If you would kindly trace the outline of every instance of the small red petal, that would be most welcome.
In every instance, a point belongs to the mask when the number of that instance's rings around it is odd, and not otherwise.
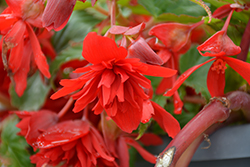
[[[129,47],[128,52],[128,58],[139,58],[141,62],[146,63],[158,65],[162,65],[164,63],[160,57],[151,49],[144,39],[140,37],[138,40],[137,40]]]
[[[145,23],[142,23],[138,25],[129,29],[128,31],[123,34],[125,35],[132,35],[139,34],[145,27]]]
[[[164,96],[172,96],[175,92],[188,77],[196,70],[202,66],[216,59],[217,58],[213,58],[203,63],[192,67],[186,71],[177,79],[172,88],[173,89],[168,90],[167,93],[164,94]]]
[[[26,26],[27,24],[27,30],[29,34],[29,36],[31,43],[32,48],[34,57],[35,59],[36,64],[43,75],[47,77],[48,78],[50,78],[49,66],[48,66],[46,58],[42,51],[38,40],[31,26],[27,23]]]
[[[153,117],[161,127],[163,130],[167,132],[169,136],[173,138],[178,134],[180,130],[180,126],[178,121],[169,113],[161,107],[161,106],[154,102],[152,102],[152,104],[155,110],[155,115],[153,115]]]
[[[143,145],[148,146],[152,145],[155,146],[163,144],[163,142],[162,138],[152,133],[144,133],[146,134],[142,134],[144,135],[139,139],[141,143],[142,141]]]
[[[207,79],[207,87],[210,93],[211,97],[215,97],[224,95],[225,81],[225,73],[219,73],[216,71],[212,70],[213,66],[214,65],[212,65],[209,70],[208,72]]]
[[[127,145],[124,137],[119,137],[118,139],[117,150],[119,158],[119,163],[120,167],[129,167],[129,156],[128,147]]]
[[[144,64],[141,66],[144,67],[145,71],[141,71],[142,74],[151,76],[164,77],[170,77],[176,74],[177,72],[177,70],[175,70],[168,68],[154,65]]]
[[[147,151],[134,140],[133,139],[128,137],[124,137],[127,144],[128,144],[134,147],[145,160],[149,162],[155,164],[156,162],[156,158],[157,160],[156,156],[153,155]]]
[[[166,23],[162,24],[159,24],[155,26],[151,29],[149,33],[150,35],[154,35],[160,39],[165,45],[169,50],[170,48],[173,52],[177,52],[185,46],[188,41],[189,39],[190,41],[191,26],[183,24],[177,23]]]
[[[250,83],[250,64],[246,62],[236,59],[228,57],[223,57],[223,58],[230,67],[231,67],[243,77],[248,83],[249,85]]]
[[[90,32],[85,38],[83,42],[83,50],[82,54],[84,58],[88,61],[93,64],[101,63],[103,60],[104,62],[109,61],[115,59],[115,60],[124,59],[127,55],[127,51],[124,47],[120,47],[118,48],[114,40],[111,39],[107,37],[103,37],[98,35],[94,32]]]
[[[152,116],[153,113],[154,115],[154,109],[150,101],[151,100],[144,100],[143,105],[142,115],[141,122],[143,123],[147,123],[150,119]]]

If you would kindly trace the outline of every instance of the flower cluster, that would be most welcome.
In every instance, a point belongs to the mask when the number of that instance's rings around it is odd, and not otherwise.
[[[231,24],[236,22],[233,13],[238,12],[238,19],[242,12],[249,9],[250,4],[226,4],[211,12],[209,8],[202,0],[198,2],[208,13],[209,21],[200,17],[191,17],[186,15],[176,16],[175,10],[171,9],[169,14],[164,14],[164,10],[159,4],[152,1],[151,5],[155,5],[153,10],[143,1],[131,0],[126,2],[115,0],[106,1],[66,0],[5,0],[7,6],[0,15],[0,51],[2,56],[0,62],[0,103],[6,108],[0,114],[1,121],[16,114],[20,121],[16,125],[20,130],[17,134],[34,150],[23,148],[24,152],[30,156],[29,161],[39,167],[52,166],[97,167],[129,167],[130,161],[129,147],[134,147],[145,160],[151,163],[163,163],[157,160],[157,156],[148,152],[143,146],[163,144],[159,134],[166,134],[173,139],[170,150],[166,150],[168,158],[162,162],[170,167],[175,165],[181,152],[187,148],[187,144],[182,145],[177,143],[185,143],[185,136],[189,137],[187,143],[192,143],[200,133],[199,128],[205,131],[207,127],[218,121],[227,119],[229,115],[229,110],[223,97],[228,91],[228,68],[234,70],[244,78],[239,79],[239,84],[250,84],[250,66],[247,59],[249,48],[249,23],[245,31],[246,36],[238,38],[242,41],[240,47],[230,33]],[[220,99],[211,106],[201,112],[181,132],[181,127],[187,119],[182,112],[195,114],[207,103],[203,98],[210,95],[214,99]],[[206,88],[191,84],[186,79],[194,73],[210,62],[210,68],[194,79],[193,83],[198,81],[199,77],[206,78]],[[206,119],[209,124],[201,125],[203,118],[197,119],[201,115],[209,115],[208,111],[214,113]],[[196,57],[203,61],[194,60],[188,51],[195,47]],[[242,24],[238,28],[245,27],[246,20],[242,19],[236,23]],[[183,61],[188,55],[193,66]],[[195,127],[191,134],[187,134],[191,125]],[[5,126],[0,122],[0,134]],[[141,13],[146,13],[143,7],[150,12],[146,15]],[[0,149],[4,142],[0,138]],[[9,158],[3,165],[9,165]],[[188,157],[182,164],[188,163]],[[220,23],[213,27],[214,22]],[[208,92],[205,97],[203,90]],[[216,106],[221,112],[215,111]],[[158,159],[164,159],[162,154]],[[183,69],[183,64],[188,67]],[[2,139],[7,135],[1,135]],[[82,19],[87,22],[82,23]],[[218,101],[223,102],[223,106]]]

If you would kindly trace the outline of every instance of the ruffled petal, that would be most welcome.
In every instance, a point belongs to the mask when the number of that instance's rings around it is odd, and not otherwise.
[[[244,62],[240,60],[228,57],[223,57],[223,58],[230,67],[231,67],[243,77],[248,83],[249,85],[250,83],[250,64],[246,62]]]
[[[217,71],[212,70],[213,66],[214,65],[212,65],[209,70],[208,72],[207,79],[207,87],[210,93],[211,97],[221,96],[224,95],[225,81],[225,73],[220,73],[222,72],[218,73]]]
[[[154,118],[164,131],[166,131],[170,137],[174,138],[179,132],[180,130],[180,126],[178,121],[169,113],[165,110],[159,105],[156,103],[152,101],[151,102],[154,108],[155,113],[152,117]]]
[[[127,55],[127,51],[124,47],[120,47],[118,48],[114,40],[111,39],[107,37],[103,37],[98,35],[94,32],[90,32],[85,38],[83,42],[83,50],[82,54],[84,58],[88,61],[93,64],[101,63],[103,60],[104,62],[109,61],[115,59],[115,60],[124,59]]]
[[[173,89],[168,90],[164,95],[165,96],[172,96],[175,92],[188,77],[196,70],[202,66],[216,59],[217,58],[213,58],[203,63],[192,67],[186,71],[177,79],[172,88]]]

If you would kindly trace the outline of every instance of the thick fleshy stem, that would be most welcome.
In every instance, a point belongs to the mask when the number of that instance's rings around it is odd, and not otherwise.
[[[242,38],[240,46],[241,48],[241,53],[237,55],[237,59],[239,59],[243,61],[246,61],[250,45],[250,39],[249,41],[250,37],[250,18],[249,20],[246,27],[243,35]]]
[[[178,167],[184,167],[188,166],[189,162],[190,162],[193,155],[200,144],[204,139],[204,135],[209,135],[218,129],[223,127],[234,122],[241,120],[244,118],[250,122],[250,95],[244,92],[239,91],[235,91],[225,95],[226,99],[225,101],[222,101],[221,98],[213,98],[217,99],[223,103],[223,105],[228,107],[228,109],[225,107],[220,107],[216,108],[215,104],[211,103],[206,106],[198,115],[200,117],[194,117],[181,131],[168,146],[164,151],[166,152],[161,153],[158,159],[159,163],[165,155],[165,161],[158,165],[156,163],[156,167],[167,167],[173,166]],[[218,119],[224,119],[226,115],[229,114],[229,111],[232,111],[229,118],[225,122],[221,123],[219,122],[223,121]],[[211,115],[211,117],[214,117],[215,121],[212,126],[210,126],[212,121],[209,117],[209,112]],[[206,116],[208,120],[204,120],[204,116]],[[215,112],[219,112],[215,117]],[[243,112],[235,112],[239,110]],[[220,120],[216,124],[216,120]],[[207,125],[207,129],[203,128]],[[202,133],[201,129],[205,129]],[[213,107],[215,111],[212,111]],[[200,134],[197,133],[199,130]]]
[[[204,107],[202,111],[201,111],[184,127],[170,143],[166,148],[158,157],[157,163],[156,163],[155,167],[174,167],[182,154],[194,140],[204,132],[204,131],[217,122],[221,122],[226,120],[229,116],[230,111],[229,108],[225,107],[221,102],[217,100],[214,100]]]
[[[210,143],[209,135],[221,128],[222,128],[234,122],[239,121],[243,119],[242,113],[232,111],[230,114],[229,118],[224,122],[222,123],[219,122],[213,125],[207,129],[207,130],[194,140],[192,144],[186,149],[177,162],[175,166],[176,167],[188,167],[194,154],[198,148],[199,146],[204,140],[208,142],[207,147],[201,149],[208,149],[213,142],[212,140]]]
[[[67,113],[67,112],[72,105],[74,101],[72,98],[70,98],[65,105],[60,111],[58,114],[59,119],[60,118]]]

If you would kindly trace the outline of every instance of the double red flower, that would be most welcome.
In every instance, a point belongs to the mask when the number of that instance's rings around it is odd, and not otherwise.
[[[85,59],[93,65],[76,69],[74,73],[85,73],[77,79],[66,79],[61,81],[60,84],[64,87],[53,95],[51,98],[54,99],[64,96],[80,89],[80,91],[71,96],[77,100],[73,111],[78,112],[85,108],[87,104],[98,98],[98,101],[93,109],[95,114],[100,114],[104,109],[108,115],[114,120],[121,129],[127,132],[132,132],[132,130],[136,129],[141,120],[143,112],[149,112],[143,109],[143,101],[149,99],[149,96],[145,94],[143,88],[150,88],[150,80],[149,80],[141,74],[156,76],[169,77],[174,75],[177,71],[157,66],[155,66],[142,63],[139,59],[133,58],[127,58],[127,50],[123,47],[118,48],[115,42],[110,38],[99,36],[95,33],[91,31],[86,37],[83,43],[83,50],[82,54]]]

